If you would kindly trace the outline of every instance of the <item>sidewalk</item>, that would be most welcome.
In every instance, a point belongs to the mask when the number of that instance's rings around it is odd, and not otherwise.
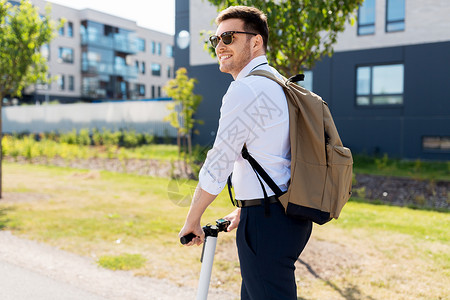
[[[0,300],[50,300],[54,299],[63,300],[100,300],[113,299],[128,300],[155,299],[160,300],[195,299],[196,292],[195,287],[190,288],[177,286],[167,281],[144,277],[135,277],[131,272],[107,270],[99,267],[90,259],[60,250],[44,244],[16,237],[7,231],[0,231]],[[222,291],[210,290],[208,299],[236,299],[236,296]]]

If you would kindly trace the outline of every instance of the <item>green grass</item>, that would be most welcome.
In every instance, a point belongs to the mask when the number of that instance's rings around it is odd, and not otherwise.
[[[141,254],[124,254],[116,256],[107,255],[103,256],[98,259],[98,264],[102,267],[107,268],[113,270],[129,270],[142,268],[145,264],[146,260]]]
[[[389,158],[386,154],[382,157],[376,157],[364,155],[354,155],[354,173],[391,176],[407,177],[416,179],[439,180],[450,181],[450,161],[438,162],[440,161],[424,161],[419,159],[415,160],[402,160]]]
[[[450,242],[449,228],[450,222],[450,212],[436,212],[424,210],[418,210],[409,208],[383,205],[374,205],[366,203],[357,203],[352,201],[345,206],[345,217],[342,222],[338,222],[339,226],[346,229],[364,228],[367,229],[389,231],[395,233],[406,234],[413,237],[420,238],[427,237],[428,240],[434,241],[434,240],[446,243]]]
[[[47,243],[78,254],[98,258],[99,265],[114,269],[133,269],[137,275],[168,279],[182,285],[196,286],[201,265],[199,261],[202,247],[182,247],[177,236],[189,208],[179,200],[185,197],[190,198],[196,185],[196,181],[182,180],[178,181],[119,173],[103,172],[27,164],[3,163],[3,198],[0,202],[0,228],[10,230],[15,234]],[[450,293],[450,213],[420,210],[350,201],[344,208],[339,219],[322,226],[314,226],[312,240],[327,242],[328,247],[315,249],[317,260],[307,261],[319,276],[315,277],[307,273],[298,273],[301,299],[406,299],[441,299]],[[234,233],[220,234],[213,270],[212,287],[220,287],[238,293],[240,284],[239,268],[234,241]],[[233,210],[225,189],[207,210],[201,224],[212,222]]]

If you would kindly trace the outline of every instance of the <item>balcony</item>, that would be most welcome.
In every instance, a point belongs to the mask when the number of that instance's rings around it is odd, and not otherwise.
[[[119,65],[115,65],[114,70],[114,75],[119,76],[130,78],[137,78],[138,71],[135,66]]]
[[[138,72],[135,66],[132,66],[116,64],[116,65],[105,63],[89,60],[82,60],[82,71],[85,73],[96,74],[100,74],[114,76],[121,76],[127,78],[133,79],[137,78]]]
[[[138,52],[137,38],[133,35],[127,34],[117,34],[106,36],[94,33],[89,33],[89,32],[81,35],[81,41],[82,45],[88,45],[95,46],[103,48],[110,49],[120,52],[131,54],[134,54]]]

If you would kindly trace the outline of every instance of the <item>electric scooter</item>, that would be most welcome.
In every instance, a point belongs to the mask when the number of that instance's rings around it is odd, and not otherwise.
[[[219,219],[216,221],[216,225],[207,224],[203,229],[205,236],[201,258],[202,265],[200,275],[198,288],[196,300],[205,300],[207,299],[210,282],[213,263],[217,241],[218,233],[221,232],[226,231],[229,225],[230,225],[230,221],[223,219]],[[180,242],[183,244],[187,244],[196,236],[192,233],[187,235],[180,238]]]

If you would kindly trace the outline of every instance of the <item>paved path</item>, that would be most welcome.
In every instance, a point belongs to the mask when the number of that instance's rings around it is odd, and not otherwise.
[[[92,260],[63,251],[44,244],[16,237],[7,231],[0,231],[0,300],[7,300],[85,300],[108,300],[113,299],[128,300],[155,299],[160,300],[195,299],[195,288],[179,287],[167,281],[144,277],[133,276],[131,272],[109,270],[98,267]],[[209,299],[218,299],[225,300],[238,298],[234,295],[216,290],[210,290]]]

